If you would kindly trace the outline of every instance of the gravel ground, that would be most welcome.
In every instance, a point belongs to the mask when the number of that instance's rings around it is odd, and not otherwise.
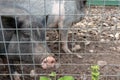
[[[55,57],[57,58],[57,62],[60,64],[59,67],[60,68],[55,68],[48,70],[44,70],[42,69],[38,66],[36,66],[36,70],[37,74],[42,75],[46,75],[53,71],[54,71],[58,74],[57,77],[59,77],[65,75],[70,75],[74,76],[76,80],[91,80],[91,76],[90,78],[91,73],[90,66],[96,64],[102,65],[100,67],[100,80],[120,80],[120,36],[120,11],[119,7],[116,7],[108,6],[106,7],[88,7],[86,11],[87,12],[86,15],[82,21],[76,24],[70,29],[68,34],[69,42],[69,47],[73,52],[74,54],[77,53],[77,54],[82,56],[84,58],[81,58],[81,59],[74,55],[72,54],[64,54],[60,46],[60,42],[58,43],[59,38],[57,32],[54,30],[49,30],[47,34],[47,38],[48,44],[50,48],[53,53],[62,53],[60,54],[56,54]],[[23,65],[23,73],[28,74],[30,73],[31,69],[33,69],[33,66]],[[9,72],[7,70],[3,70],[3,66],[0,66],[0,74],[4,74]],[[9,80],[8,77],[9,76],[0,76],[0,80]],[[26,76],[22,76],[26,79],[24,80],[33,80],[35,79],[28,76],[30,75]],[[16,66],[16,69],[21,72],[19,66]],[[39,80],[39,76],[38,76],[36,80]],[[2,62],[0,59],[0,64],[2,64]]]

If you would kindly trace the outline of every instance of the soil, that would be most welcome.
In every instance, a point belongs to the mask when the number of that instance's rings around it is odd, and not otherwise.
[[[100,66],[100,80],[120,80],[120,35],[120,11],[119,7],[116,6],[116,7],[109,6],[105,7],[96,6],[94,7],[88,7],[86,11],[86,14],[82,21],[81,21],[73,26],[69,31],[68,36],[69,40],[68,44],[71,51],[73,50],[73,54],[67,54],[64,53],[61,48],[61,43],[59,42],[59,38],[56,30],[51,30],[47,31],[47,39],[48,45],[53,53],[55,53],[55,56],[57,60],[58,66],[58,68],[54,68],[46,70],[44,70],[40,67],[39,66],[27,65],[27,63],[23,62],[23,66],[21,67],[24,69],[20,69],[20,66],[16,66],[16,68],[20,74],[21,72],[27,75],[22,75],[22,80],[39,80],[39,77],[43,75],[47,75],[51,72],[53,72],[53,71],[57,73],[57,75],[56,80],[57,80],[57,78],[66,75],[70,75],[76,78],[74,79],[77,80],[91,80],[91,71],[90,66],[96,64],[98,64],[99,61],[102,61],[106,63],[107,64],[100,64],[103,66]],[[38,75],[36,78],[36,79],[29,76],[31,70],[34,69],[34,68]],[[8,71],[3,69],[4,65],[1,65],[0,68],[0,74],[8,74]],[[7,75],[1,75],[0,78],[0,80],[10,80]],[[75,55],[74,54],[78,54],[82,56],[82,58],[80,58]],[[75,45],[80,45],[79,49],[75,47]],[[2,64],[2,60],[0,58],[0,64]],[[74,51],[73,49],[74,47]]]

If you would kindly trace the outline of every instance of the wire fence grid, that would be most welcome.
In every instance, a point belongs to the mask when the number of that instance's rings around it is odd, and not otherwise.
[[[70,6],[71,8],[65,6],[65,7],[69,9],[65,11],[66,15],[65,13],[63,16],[67,17],[66,16],[70,17],[76,15],[85,16],[82,20],[70,27],[66,27],[62,29],[60,27],[56,28],[51,28],[47,27],[47,23],[45,23],[44,28],[33,27],[32,20],[33,20],[32,16],[35,16],[36,18],[40,18],[44,16],[48,15],[51,17],[59,16],[57,14],[53,14],[52,15],[50,7],[53,5],[49,5],[55,1],[59,2],[59,7],[61,6],[60,4],[64,1],[69,4],[69,3],[73,4],[76,0],[17,0],[6,0],[4,1],[8,4],[7,5],[3,4],[1,0],[0,2],[0,24],[1,28],[0,29],[0,33],[2,36],[0,34],[0,38],[2,37],[2,40],[0,39],[0,44],[3,44],[5,51],[5,53],[0,53],[0,57],[1,56],[5,55],[7,59],[7,63],[3,63],[3,61],[1,57],[0,60],[0,80],[15,80],[11,77],[15,74],[9,73],[11,70],[10,65],[14,65],[16,70],[18,71],[21,76],[21,80],[39,80],[39,76],[47,75],[51,72],[53,72],[53,71],[57,73],[56,80],[60,77],[65,75],[69,75],[73,76],[77,80],[91,80],[91,71],[90,66],[96,64],[103,65],[101,66],[100,67],[100,80],[120,80],[120,26],[120,4],[115,6],[107,6],[105,5],[107,1],[111,1],[112,2],[113,0],[102,0],[100,1],[104,4],[100,6],[96,5],[90,5],[94,2],[93,0],[89,0],[89,2],[85,8],[85,14],[68,13],[68,12],[72,10],[68,10],[74,8],[74,4]],[[38,43],[39,44],[43,44],[45,45],[44,54],[47,53],[47,44],[50,49],[51,53],[55,54],[55,57],[57,61],[58,67],[53,68],[45,70],[40,67],[41,64],[35,62],[35,57],[32,55],[35,55],[39,56],[43,52],[37,52],[34,54],[35,46],[33,45]],[[8,28],[4,28],[3,24],[4,25],[5,25],[2,21],[2,16],[10,16],[14,17],[15,21],[15,28],[12,27]],[[18,17],[22,17],[24,16],[29,16],[29,17],[26,22],[29,22],[30,27],[22,27],[24,28],[19,27],[18,22]],[[61,30],[68,30],[67,36],[68,40],[61,41],[60,34],[56,32]],[[35,34],[33,34],[39,30],[41,33],[41,31],[45,32],[45,40],[38,39],[38,37],[34,39]],[[6,31],[10,32],[15,31],[14,35],[11,37],[15,37],[15,38],[9,41],[10,40],[5,40],[5,35],[4,31]],[[69,49],[73,52],[69,54],[65,53],[62,48],[62,43],[67,41]],[[10,64],[9,58],[13,57],[13,56],[17,55],[19,59],[17,62],[15,59],[14,64]],[[30,71],[34,69],[36,72],[37,77],[30,77]],[[73,54],[81,55],[82,57],[83,58],[79,58]],[[7,43],[11,44],[10,49],[7,48]],[[22,37],[24,36],[28,36],[32,37],[28,40],[29,39]],[[26,60],[30,55],[32,59]],[[32,52],[26,51],[24,51],[24,49],[29,50]],[[21,49],[21,44],[26,45],[22,47]],[[24,63],[24,59],[25,60],[29,61]],[[30,42],[31,46],[27,46]],[[6,65],[8,69],[4,69],[5,67]],[[62,15],[60,13],[59,15],[60,17]],[[23,32],[25,34],[19,34]],[[115,0],[116,1],[120,2],[119,0]],[[56,11],[61,11],[56,9]],[[65,20],[70,20],[69,18]],[[49,20],[51,21],[49,22],[53,21],[55,20]],[[8,23],[12,23],[11,21]],[[15,6],[17,5],[18,7]]]

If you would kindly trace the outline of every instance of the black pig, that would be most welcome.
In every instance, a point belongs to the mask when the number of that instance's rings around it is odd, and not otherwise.
[[[54,67],[55,61],[52,54],[50,54],[50,50],[47,47],[43,41],[46,38],[42,38],[44,37],[40,35],[44,35],[42,31],[44,30],[44,28],[42,24],[41,25],[41,20],[35,16],[24,15],[20,16],[14,16],[16,17],[10,16],[1,16],[0,37],[1,37],[0,40],[1,41],[0,46],[0,56],[4,61],[6,57],[10,65],[10,72],[11,74],[16,73],[14,66],[14,61],[17,60],[30,62],[38,64],[41,64],[42,68],[46,69],[50,67]],[[17,76],[14,76],[14,78],[15,80],[19,80],[21,78]]]

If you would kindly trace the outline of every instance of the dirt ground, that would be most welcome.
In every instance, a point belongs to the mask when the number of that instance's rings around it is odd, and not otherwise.
[[[76,78],[74,79],[77,80],[91,80],[91,71],[90,66],[95,64],[99,64],[100,61],[105,62],[100,64],[103,66],[100,66],[100,80],[120,80],[120,35],[120,8],[118,7],[88,7],[86,11],[86,14],[83,20],[76,24],[70,29],[68,34],[69,42],[68,42],[70,50],[74,53],[72,54],[70,54],[66,54],[62,51],[60,42],[58,42],[59,38],[57,34],[56,30],[49,30],[47,34],[47,38],[48,44],[52,52],[56,54],[55,56],[57,60],[58,64],[58,68],[48,69],[50,70],[44,70],[39,67],[40,66],[35,66],[36,71],[38,75],[36,78],[36,79],[29,76],[31,69],[35,69],[33,65],[27,65],[27,63],[24,63],[22,69],[23,67],[22,73],[27,74],[22,76],[23,79],[21,80],[39,80],[39,76],[43,75],[47,75],[51,72],[56,72],[58,77],[66,75],[70,75]],[[8,73],[8,71],[3,69],[3,66],[0,66],[0,74],[4,74]],[[5,75],[1,76],[0,75],[0,80],[11,80]],[[16,68],[21,74],[20,66],[16,66]],[[81,54],[82,58],[79,58],[73,54],[79,54],[80,56]],[[1,59],[0,62],[2,65]]]

